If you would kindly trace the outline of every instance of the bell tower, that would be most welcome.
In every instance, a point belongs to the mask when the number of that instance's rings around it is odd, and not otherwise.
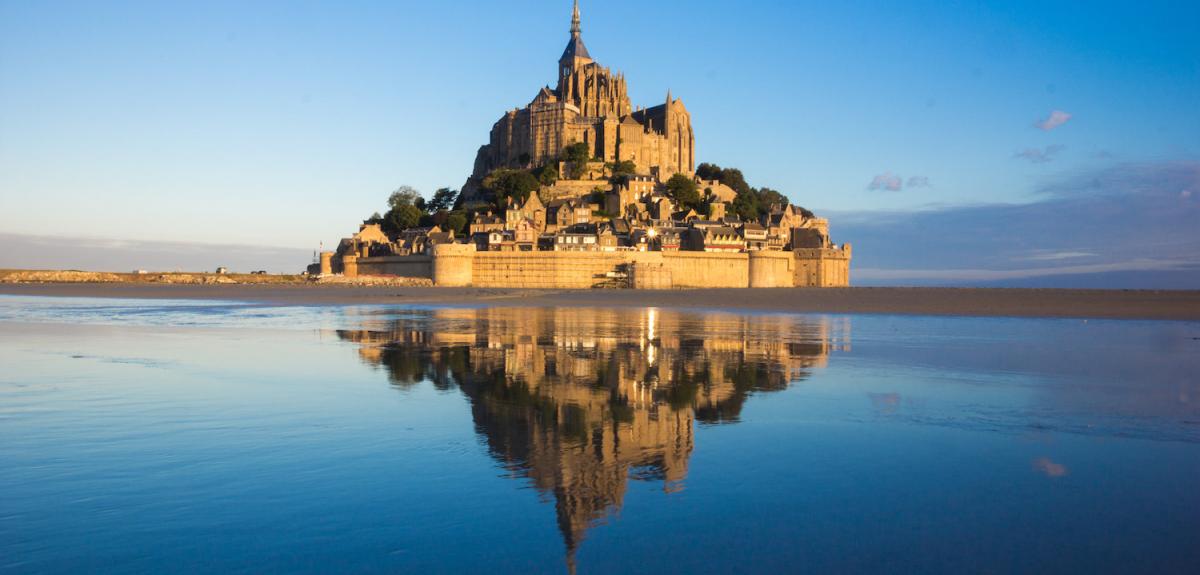
[[[557,92],[559,98],[565,101],[573,101],[579,97],[579,88],[577,80],[577,72],[584,66],[593,62],[581,36],[581,21],[578,0],[575,0],[573,10],[570,32],[571,37],[559,61],[559,69],[557,75],[559,79]]]

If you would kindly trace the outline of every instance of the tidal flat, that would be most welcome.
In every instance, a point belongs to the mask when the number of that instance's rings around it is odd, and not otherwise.
[[[495,306],[479,299],[460,306],[332,302],[283,305],[264,299],[46,297],[26,294],[0,296],[0,573],[320,573],[905,572],[1191,572],[1200,561],[1200,490],[1200,322],[1085,318],[969,317],[884,313],[817,313],[588,304],[550,306],[536,296]]]

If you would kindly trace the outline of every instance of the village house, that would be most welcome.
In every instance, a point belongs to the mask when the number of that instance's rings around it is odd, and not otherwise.
[[[737,229],[744,243],[746,251],[759,251],[768,249],[768,232],[765,227],[755,222],[746,222],[739,225]]]
[[[736,253],[744,251],[745,245],[744,241],[735,228],[727,226],[706,226],[702,227],[693,227],[688,230],[687,241],[686,245],[688,250],[695,251],[730,253]]]
[[[505,219],[492,213],[491,211],[476,213],[469,227],[469,234],[472,236],[479,233],[485,233],[493,231],[503,230],[505,226]]]

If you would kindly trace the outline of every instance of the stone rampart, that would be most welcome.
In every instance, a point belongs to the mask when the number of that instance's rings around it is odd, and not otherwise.
[[[523,252],[477,252],[472,244],[436,245],[432,256],[413,256],[357,258],[357,265],[349,264],[347,272],[356,267],[359,275],[429,278],[438,286],[455,287],[565,289],[585,289],[599,287],[630,287],[638,289],[705,288],[831,287],[849,285],[850,247],[740,253],[672,252],[559,252],[545,251]]]
[[[422,255],[414,256],[397,256],[357,258],[357,275],[390,276],[428,278],[433,278],[433,258]]]
[[[321,252],[319,258],[319,271],[320,275],[329,275],[333,273],[333,260],[334,252]]]
[[[662,252],[664,264],[671,273],[673,286],[677,288],[743,288],[749,286],[749,259],[747,253],[719,253],[684,251]]]
[[[344,255],[341,259],[343,276],[351,278],[357,277],[359,273],[358,268],[358,256],[352,255]]]
[[[538,251],[534,252],[479,252],[474,255],[472,268],[473,276],[472,286],[478,287],[539,288],[565,288],[628,287],[630,270],[635,262],[650,262],[662,256],[656,252],[561,252]]]
[[[748,287],[757,288],[792,287],[795,285],[794,281],[795,253],[782,251],[758,251],[748,253]]]
[[[476,254],[475,244],[443,244],[435,246],[430,272],[435,285],[446,287],[465,287],[473,284],[473,264]]]
[[[673,285],[672,273],[663,262],[637,262],[632,265],[630,280],[630,286],[634,289],[671,289]]]
[[[840,248],[811,248],[795,250],[795,264],[794,285],[798,287],[844,287],[849,285],[849,267],[851,255],[851,247],[847,244]]]

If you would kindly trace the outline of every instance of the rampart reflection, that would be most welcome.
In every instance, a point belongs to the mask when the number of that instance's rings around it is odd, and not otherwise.
[[[825,364],[831,352],[849,350],[849,319],[761,316],[645,310],[487,308],[411,311],[400,317],[365,321],[363,330],[338,332],[339,338],[359,343],[362,360],[385,368],[393,385],[404,387],[427,381],[442,389],[459,388],[469,400],[478,433],[486,439],[491,455],[509,469],[530,479],[541,493],[554,495],[558,523],[567,548],[569,564],[587,529],[622,505],[627,479],[662,481],[667,491],[681,490],[694,444],[694,422],[709,424],[736,422],[747,398],[752,394],[783,390]]]

